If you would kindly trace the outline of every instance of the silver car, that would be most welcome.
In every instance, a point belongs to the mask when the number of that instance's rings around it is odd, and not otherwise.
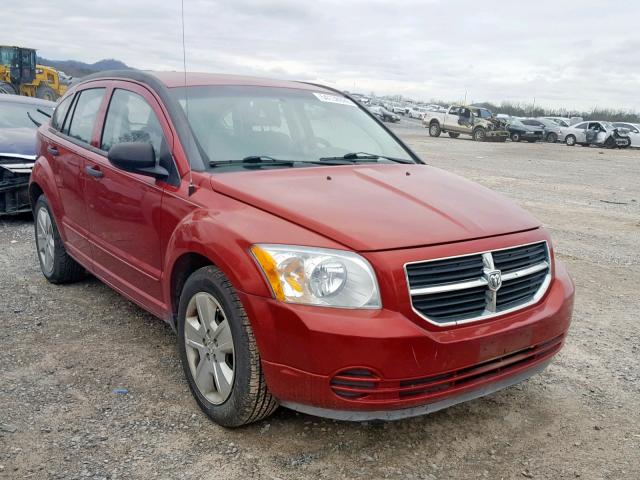
[[[613,122],[613,126],[620,129],[624,129],[628,132],[625,133],[630,137],[631,141],[631,147],[640,148],[640,124],[637,124],[625,122]]]
[[[570,127],[563,127],[562,130],[563,141],[569,146],[574,146],[578,144],[585,146],[593,145],[609,147],[618,147],[623,148],[631,146],[631,139],[624,132],[618,132],[618,130],[612,123],[605,121],[589,121],[579,123]]]
[[[530,118],[521,120],[523,124],[537,128],[543,128],[543,140],[552,143],[556,143],[562,134],[561,126],[557,123],[555,121],[544,118]]]

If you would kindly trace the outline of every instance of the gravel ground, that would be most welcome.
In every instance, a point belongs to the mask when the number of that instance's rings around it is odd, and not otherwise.
[[[200,412],[190,394],[179,365],[175,337],[171,329],[92,278],[70,286],[50,286],[38,270],[30,216],[0,219],[0,478],[127,478],[360,479],[525,478],[640,479],[640,330],[638,324],[640,266],[640,152],[540,144],[479,144],[466,139],[429,138],[416,122],[403,121],[393,127],[428,163],[466,176],[511,197],[538,216],[554,236],[557,255],[568,265],[577,286],[576,309],[567,345],[546,372],[522,384],[492,395],[427,416],[390,423],[341,423],[279,409],[269,420],[238,430],[227,430],[212,423]]]

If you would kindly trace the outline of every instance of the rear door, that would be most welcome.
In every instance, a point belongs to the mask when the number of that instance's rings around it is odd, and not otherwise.
[[[586,141],[586,131],[588,124],[588,122],[584,122],[571,127],[570,126],[570,130],[571,134],[575,135],[577,143],[585,143]]]
[[[140,303],[158,314],[163,313],[163,302],[160,282],[162,269],[162,251],[161,238],[163,183],[151,177],[126,172],[115,167],[107,159],[108,150],[115,144],[130,142],[148,142],[152,144],[156,153],[156,159],[170,170],[173,160],[171,153],[173,143],[170,129],[161,109],[152,94],[142,86],[123,81],[113,83],[113,88],[106,112],[99,144],[100,155],[87,161],[86,169],[89,175],[85,195],[89,218],[94,265],[97,274],[115,287],[123,290]]]
[[[91,265],[91,253],[88,239],[89,235],[88,219],[84,199],[85,178],[84,173],[85,160],[91,153],[89,149],[96,125],[96,120],[105,95],[105,87],[88,87],[65,99],[57,107],[51,122],[51,135],[47,135],[45,139],[47,156],[52,167],[58,193],[60,199],[59,210],[56,215],[65,239],[65,247],[85,265]]]
[[[459,123],[459,107],[454,107],[452,106],[446,114],[445,119],[444,126],[446,130],[457,132],[461,130]]]

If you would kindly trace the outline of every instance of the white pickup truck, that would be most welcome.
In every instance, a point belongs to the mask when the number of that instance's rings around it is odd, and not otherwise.
[[[423,124],[429,131],[430,136],[437,137],[442,133],[448,133],[450,137],[456,138],[461,134],[471,135],[474,141],[493,141],[504,142],[509,136],[505,122],[495,118],[490,110],[480,107],[458,105],[454,105],[449,107],[445,113],[435,112],[428,112],[423,119]]]

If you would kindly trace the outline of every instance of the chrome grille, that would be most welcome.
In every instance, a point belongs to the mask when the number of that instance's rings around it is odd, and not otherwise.
[[[448,325],[464,323],[488,318],[525,307],[538,301],[545,292],[550,282],[550,258],[547,244],[545,241],[521,246],[480,253],[421,262],[413,262],[405,265],[405,272],[414,311],[429,322],[440,325]]]

